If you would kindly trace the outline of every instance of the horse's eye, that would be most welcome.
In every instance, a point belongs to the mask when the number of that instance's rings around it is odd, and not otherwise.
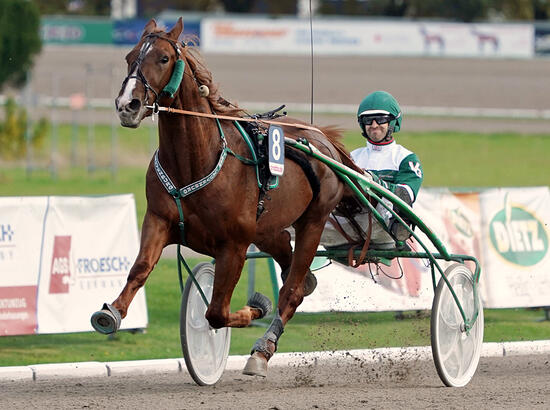
[[[169,61],[169,57],[167,56],[163,56],[161,59],[161,63],[164,64],[168,63]]]

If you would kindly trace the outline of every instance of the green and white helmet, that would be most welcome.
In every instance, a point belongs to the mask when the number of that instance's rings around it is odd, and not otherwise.
[[[375,91],[364,98],[360,104],[357,113],[359,124],[365,136],[366,135],[364,126],[360,118],[364,116],[387,115],[394,117],[390,122],[390,129],[389,134],[400,131],[403,114],[397,101],[390,93],[383,91]]]

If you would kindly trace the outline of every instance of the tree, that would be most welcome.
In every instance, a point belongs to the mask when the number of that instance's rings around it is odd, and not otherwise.
[[[111,0],[46,0],[48,1],[43,0],[38,2],[38,7],[41,15],[54,14],[88,15],[101,15],[106,16],[110,15],[111,7]]]
[[[226,12],[235,13],[246,13],[250,12],[254,4],[254,0],[221,0],[221,4],[222,3]]]
[[[47,120],[42,118],[36,123],[33,129],[28,129],[27,113],[25,109],[17,106],[13,98],[8,98],[4,107],[4,121],[0,123],[0,158],[10,160],[23,158],[27,152],[27,148],[29,144],[35,148],[42,146],[49,130],[49,124]]]
[[[47,1],[39,1],[38,6],[40,14],[44,15],[51,14],[62,14],[67,12],[67,0],[49,0]]]
[[[410,0],[406,16],[416,18],[438,18],[463,22],[470,22],[485,19],[487,14],[487,6],[488,0],[457,0],[453,1],[441,0]]]
[[[170,9],[175,10],[195,11],[200,12],[217,10],[216,9],[219,5],[218,0],[139,0],[137,2],[139,14],[146,17],[153,16],[164,10]]]
[[[31,69],[34,55],[40,52],[41,48],[41,41],[39,32],[40,24],[40,20],[38,8],[32,1],[26,0],[0,0],[0,90],[7,82],[20,87],[25,81],[29,70]]]
[[[550,19],[550,0],[534,0],[534,16],[535,20],[546,20]]]
[[[522,20],[532,21],[536,17],[536,13],[543,12],[545,7],[548,7],[548,0],[490,0],[490,8],[494,11],[492,12],[505,20],[519,21]]]

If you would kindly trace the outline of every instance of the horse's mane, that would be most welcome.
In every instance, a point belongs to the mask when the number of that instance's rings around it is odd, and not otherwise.
[[[217,113],[232,116],[241,116],[243,113],[243,109],[239,108],[237,104],[229,102],[221,96],[218,84],[213,82],[212,74],[206,65],[197,47],[191,42],[195,39],[185,41],[187,45],[186,59],[192,70],[197,82],[201,85],[206,85],[209,89],[209,95],[206,97],[209,101],[213,109]]]
[[[349,157],[349,154],[342,141],[343,137],[343,130],[335,126],[327,126],[320,129],[323,133],[337,149],[341,152],[345,152]]]

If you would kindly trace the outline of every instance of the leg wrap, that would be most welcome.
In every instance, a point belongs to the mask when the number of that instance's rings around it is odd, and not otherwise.
[[[282,320],[279,314],[277,314],[272,321],[271,325],[270,326],[264,335],[264,336],[267,340],[271,341],[277,345],[278,340],[284,331],[284,327],[282,321]]]
[[[255,343],[252,349],[251,354],[255,352],[259,352],[264,354],[269,361],[273,354],[277,349],[278,340],[284,331],[284,328],[281,317],[278,313],[277,315],[272,321],[270,326],[266,332],[263,337],[259,338]],[[273,343],[275,346],[275,350],[271,351],[268,341]]]

